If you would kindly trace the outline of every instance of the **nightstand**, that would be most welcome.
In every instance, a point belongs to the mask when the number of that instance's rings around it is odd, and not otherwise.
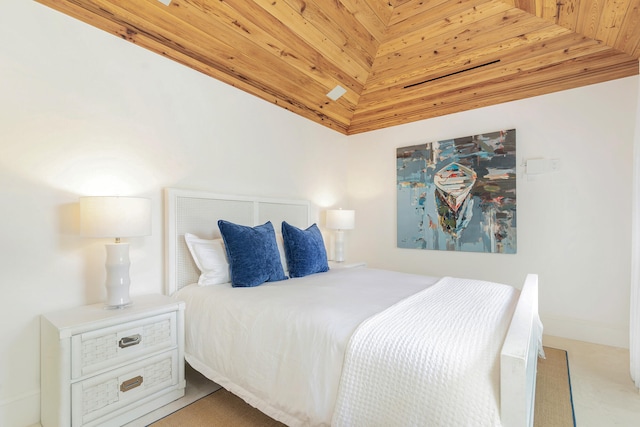
[[[149,295],[135,298],[132,306],[117,310],[107,310],[102,303],[41,315],[41,422],[43,427],[94,426],[120,426],[183,396],[185,391],[184,362],[184,303],[163,295]]]
[[[352,268],[362,267],[366,267],[366,262],[353,262],[351,263],[347,262],[343,262],[329,261],[328,264],[330,269]]]

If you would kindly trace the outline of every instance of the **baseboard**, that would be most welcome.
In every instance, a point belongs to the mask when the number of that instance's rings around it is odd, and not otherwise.
[[[40,389],[29,392],[23,393],[19,395],[0,401],[0,426],[11,427],[39,427],[40,401]]]
[[[617,329],[610,326],[595,322],[591,322],[577,319],[540,313],[541,319],[544,326],[544,334],[576,340],[622,348],[629,348],[629,333],[628,329]]]

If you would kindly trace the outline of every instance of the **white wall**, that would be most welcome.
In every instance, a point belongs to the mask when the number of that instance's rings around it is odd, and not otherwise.
[[[638,99],[639,100],[636,112],[636,125],[634,143],[634,173],[633,178],[632,219],[631,238],[632,242],[631,261],[631,270],[630,279],[631,283],[630,296],[630,343],[629,347],[630,355],[630,366],[631,376],[634,381],[636,387],[640,389],[640,261],[638,257],[640,253],[640,151],[640,88],[639,86]]]
[[[367,260],[371,266],[435,275],[452,275],[481,278],[520,286],[527,273],[538,273],[540,277],[540,312],[548,334],[628,348],[631,226],[632,156],[638,94],[638,76],[624,79],[457,114],[351,137],[349,141],[349,180],[350,208],[356,209],[356,229],[349,232],[348,258]],[[396,188],[395,149],[399,147],[511,128],[517,129],[518,176],[517,181],[517,255],[508,255],[402,249],[396,248]],[[561,171],[529,179],[524,175],[523,160],[538,157],[560,159]]]
[[[3,307],[0,313],[0,426],[26,426],[39,421],[39,315],[44,312],[101,301],[104,293],[104,241],[78,237],[78,196],[83,195],[116,194],[151,197],[153,208],[153,236],[131,240],[132,295],[163,291],[163,243],[162,188],[170,186],[237,194],[310,199],[317,207],[342,202],[347,197],[342,184],[346,179],[346,137],[75,20],[32,1],[4,0],[0,23],[0,85],[0,234],[2,241],[0,265]]]
[[[153,205],[153,235],[132,241],[132,294],[161,292],[163,279],[161,189],[167,186],[211,190],[223,193],[310,198],[320,212],[324,206],[342,206],[357,209],[357,229],[348,233],[349,259],[364,259],[374,266],[438,275],[457,274],[519,284],[527,271],[541,274],[541,310],[549,333],[626,347],[628,326],[631,156],[638,82],[637,77],[374,132],[347,138],[31,1],[1,0],[0,39],[12,42],[0,44],[0,231],[3,245],[0,260],[0,279],[4,303],[0,318],[0,425],[21,427],[39,421],[39,314],[49,311],[99,301],[103,298],[104,242],[78,237],[77,199],[80,195],[119,194],[151,197]],[[512,256],[401,250],[395,246],[395,147],[513,127],[518,129],[518,158],[543,157],[562,159],[562,171],[531,181],[518,175],[518,254]]]

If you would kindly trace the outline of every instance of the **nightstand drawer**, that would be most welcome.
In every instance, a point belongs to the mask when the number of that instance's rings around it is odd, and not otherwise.
[[[72,399],[74,403],[72,407],[72,426],[103,424],[123,412],[129,410],[129,405],[143,405],[147,399],[153,399],[158,393],[171,389],[179,383],[178,350],[177,349],[141,360],[112,371],[75,383],[71,385]]]
[[[176,312],[171,312],[139,320],[133,321],[80,334],[71,336],[71,378],[75,379],[101,370],[114,368],[133,359],[177,346],[176,321]]]

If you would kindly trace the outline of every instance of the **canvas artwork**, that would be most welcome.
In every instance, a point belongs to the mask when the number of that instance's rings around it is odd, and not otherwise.
[[[516,183],[516,130],[512,129],[397,148],[397,244],[399,248],[515,254],[517,246]]]

